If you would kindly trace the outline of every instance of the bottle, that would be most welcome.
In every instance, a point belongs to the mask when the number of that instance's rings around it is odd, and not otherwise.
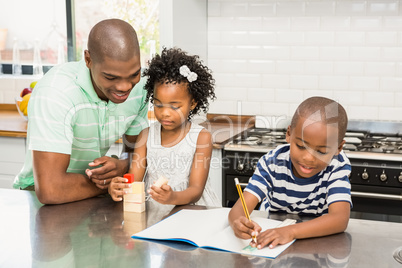
[[[0,77],[3,73],[2,68],[3,64],[2,66],[2,62],[1,49],[0,51]]]
[[[41,60],[40,50],[39,45],[39,41],[37,38],[35,41],[33,59],[33,75],[37,75],[42,76],[43,74],[43,70]]]
[[[57,64],[60,64],[65,62],[65,61],[64,44],[63,39],[59,38],[58,43],[58,49]]]
[[[149,54],[150,59],[148,60],[152,60],[156,53],[156,46],[155,48],[156,43],[155,40],[151,40],[147,42],[151,43],[150,44],[150,56]]]
[[[147,43],[148,46],[149,44],[149,55],[148,59],[146,56],[145,61],[146,65],[148,66],[149,62],[152,60],[156,53],[155,42],[155,40],[149,40]]]
[[[22,68],[20,59],[20,55],[19,44],[17,38],[14,39],[13,49],[13,53],[12,70],[12,74],[15,75],[21,75],[22,73]]]

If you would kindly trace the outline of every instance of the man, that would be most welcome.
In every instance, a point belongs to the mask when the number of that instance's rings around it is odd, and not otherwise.
[[[117,159],[104,156],[111,145],[122,136],[125,142],[124,151],[128,152],[128,147],[132,147],[139,132],[147,125],[147,112],[146,93],[143,89],[143,82],[139,83],[141,75],[140,51],[136,32],[130,24],[118,19],[108,19],[100,22],[93,27],[88,37],[88,48],[85,52],[85,61],[66,63],[52,68],[37,84],[30,100],[28,109],[29,119],[27,138],[28,149],[23,169],[16,177],[14,188],[26,189],[34,186],[39,201],[45,204],[57,204],[81,200],[105,193],[112,178],[126,173],[129,166],[129,159]]]

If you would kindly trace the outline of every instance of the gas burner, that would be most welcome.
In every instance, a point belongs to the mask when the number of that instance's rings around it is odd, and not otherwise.
[[[275,130],[268,129],[264,129],[254,128],[256,129],[251,129],[242,134],[240,137],[236,138],[232,141],[233,144],[240,145],[254,146],[262,148],[263,147],[275,148],[276,146],[287,143],[286,140],[286,129],[273,129]]]
[[[343,147],[343,150],[348,151],[356,151],[357,149],[356,145],[352,144],[350,144],[346,143]]]
[[[348,131],[345,133],[345,137],[353,137],[360,138],[360,139],[365,137],[368,134],[364,132],[356,132]]]
[[[256,129],[252,129],[246,133],[249,135],[266,135],[272,131],[268,129],[262,129],[254,128]]]

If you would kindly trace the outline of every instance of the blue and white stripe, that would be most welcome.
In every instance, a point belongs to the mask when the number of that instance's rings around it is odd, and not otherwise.
[[[334,156],[329,165],[323,170],[317,174],[309,178],[301,179],[294,176],[292,170],[292,164],[290,158],[290,146],[287,144],[278,147],[260,158],[256,169],[245,190],[251,193],[257,197],[261,203],[260,210],[279,211],[289,213],[318,216],[328,213],[328,206],[332,203],[342,201],[351,203],[350,183],[348,177],[350,173],[351,169],[350,163],[343,151],[338,155]]]

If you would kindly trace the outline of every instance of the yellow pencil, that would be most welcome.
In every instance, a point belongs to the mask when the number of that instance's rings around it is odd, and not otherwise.
[[[247,206],[245,202],[243,194],[238,178],[233,179],[235,180],[236,187],[238,191],[243,208],[245,215],[249,221],[251,221],[250,216],[248,211]],[[256,236],[253,236],[252,239],[255,243],[257,243],[257,239]]]

